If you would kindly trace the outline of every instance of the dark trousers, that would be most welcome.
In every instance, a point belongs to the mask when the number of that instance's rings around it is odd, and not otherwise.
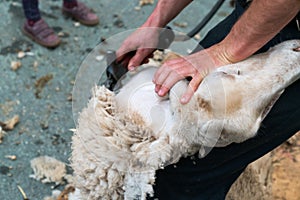
[[[22,4],[25,16],[28,20],[38,21],[41,17],[40,12],[38,6],[38,0],[22,0]],[[65,0],[62,2],[76,2],[76,0]]]
[[[235,143],[225,147],[219,148],[213,148],[209,154],[200,160],[195,154],[196,159],[187,158],[183,158],[175,165],[168,165],[165,169],[157,171],[157,179],[154,187],[155,193],[155,198],[162,200],[205,200],[209,199],[216,200],[223,200],[234,181],[239,177],[248,164],[254,161],[274,149],[300,130],[300,79],[288,87],[276,103],[263,121],[261,126],[256,136],[242,143]],[[229,32],[231,28],[244,11],[240,4],[237,4],[236,8],[233,13],[211,30],[205,38],[199,43],[202,47],[206,48],[222,40]],[[300,39],[300,33],[297,28],[295,19],[288,25],[267,44],[256,53],[266,51],[270,47],[288,39]]]

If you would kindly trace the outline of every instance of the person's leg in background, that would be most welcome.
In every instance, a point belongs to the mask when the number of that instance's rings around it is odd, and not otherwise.
[[[164,170],[158,170],[156,182],[154,187],[155,195],[154,199],[167,200],[171,199],[182,200],[204,200],[208,199],[217,200],[221,200],[225,199],[227,193],[233,183],[245,169],[247,165],[274,149],[300,130],[300,79],[284,90],[285,91],[275,104],[263,122],[260,129],[255,137],[239,144],[234,144],[221,148],[214,148],[206,157],[199,159],[196,154],[194,159],[188,158],[184,158],[174,165],[167,166]],[[210,31],[204,39],[199,43],[202,47],[206,48],[222,40],[228,33],[235,22],[243,12],[241,5],[237,4],[235,11],[227,18]],[[297,28],[296,21],[292,21],[289,25],[284,28],[276,37],[256,53],[259,53],[267,50],[272,46],[289,39],[300,39],[300,33]],[[196,50],[201,50],[201,47]]]
[[[32,24],[37,21],[41,19],[40,10],[39,12],[38,4],[38,0],[22,0],[22,3],[25,16],[28,21]]]
[[[39,0],[22,0],[23,9],[26,19],[22,28],[23,33],[34,41],[41,45],[46,47],[51,48],[57,47],[60,43],[60,39],[55,33],[53,29],[49,27],[47,23],[42,19],[39,9]],[[99,20],[96,14],[94,13],[87,7],[82,3],[76,0],[64,0],[63,3],[62,10],[65,15],[69,16],[83,24],[91,26],[99,23]]]
[[[55,33],[42,18],[40,14],[39,8],[39,4],[38,0],[22,0],[22,3],[24,12],[26,19],[23,25],[22,29],[23,33],[37,43],[41,45],[49,48],[53,48],[59,45],[60,44],[60,40],[58,36]]]

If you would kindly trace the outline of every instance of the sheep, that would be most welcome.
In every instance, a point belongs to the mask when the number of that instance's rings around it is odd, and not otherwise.
[[[130,78],[118,92],[113,92],[102,86],[96,86],[93,90],[93,96],[80,114],[77,128],[72,138],[72,146],[71,165],[74,171],[76,188],[82,199],[116,200],[121,199],[146,199],[147,195],[153,196],[153,184],[155,184],[155,172],[167,165],[176,163],[182,157],[193,155],[198,152],[200,157],[206,155],[212,147],[222,147],[233,143],[239,143],[254,137],[265,116],[284,90],[288,86],[300,77],[300,40],[291,40],[282,43],[272,48],[267,52],[253,56],[241,62],[220,67],[206,76],[188,104],[182,105],[178,99],[184,92],[188,86],[188,82],[183,80],[174,85],[165,99],[156,95],[152,78],[157,66],[147,65],[136,74],[131,74]]]

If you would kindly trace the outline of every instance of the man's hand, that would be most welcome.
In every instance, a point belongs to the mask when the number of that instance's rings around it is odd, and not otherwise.
[[[226,54],[222,49],[221,45],[216,45],[208,49],[195,53],[191,55],[166,61],[156,72],[154,76],[153,81],[155,85],[155,92],[160,96],[164,96],[178,81],[188,77],[192,78],[190,82],[187,90],[180,100],[182,104],[188,103],[192,96],[199,86],[204,77],[216,68],[223,65],[230,64],[231,62],[228,58]]]
[[[205,75],[219,66],[240,61],[246,59],[258,50],[272,38],[286,25],[296,16],[300,9],[300,0],[294,0],[289,1],[279,0],[266,0],[262,1],[258,0],[253,0],[250,6],[235,24],[226,38],[219,43],[207,49],[186,57],[167,62],[157,71],[153,80],[156,85],[155,90],[160,96],[164,96],[176,82],[186,77],[190,76],[192,79],[189,85],[190,86],[188,90],[183,96],[180,103],[187,103],[190,99],[198,87]]]
[[[153,52],[157,47],[159,36],[164,27],[184,9],[192,0],[180,0],[182,1],[174,0],[159,0],[154,10],[144,24],[124,41],[119,49],[116,53],[117,55],[117,61],[127,66],[129,70],[133,70],[136,67],[146,62]]]
[[[142,27],[138,29],[133,33],[123,42],[121,46],[116,53],[117,57],[117,61],[122,63],[124,66],[128,66],[128,70],[134,70],[135,68],[136,67],[148,62],[148,58],[152,57],[152,53],[157,47],[158,42],[159,34],[162,29],[153,27],[148,27],[144,28]]]

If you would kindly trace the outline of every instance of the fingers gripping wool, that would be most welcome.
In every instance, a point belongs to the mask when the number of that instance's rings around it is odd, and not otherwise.
[[[73,137],[72,154],[71,160],[76,178],[76,186],[80,191],[81,199],[133,199],[145,199],[147,194],[152,195],[153,190],[152,186],[155,182],[155,171],[169,164],[177,162],[181,157],[191,155],[199,151],[202,156],[206,154],[204,147],[225,146],[234,142],[242,142],[254,136],[268,111],[286,87],[299,78],[300,74],[300,52],[292,50],[300,46],[300,40],[292,40],[276,46],[264,54],[256,55],[242,62],[221,67],[207,76],[203,81],[189,103],[185,105],[180,104],[178,99],[186,90],[188,84],[185,80],[178,82],[171,90],[168,98],[162,99],[155,94],[152,78],[156,68],[149,67],[133,76],[122,88],[119,93],[115,94],[102,86],[95,88],[93,97],[80,115],[79,124]]]

